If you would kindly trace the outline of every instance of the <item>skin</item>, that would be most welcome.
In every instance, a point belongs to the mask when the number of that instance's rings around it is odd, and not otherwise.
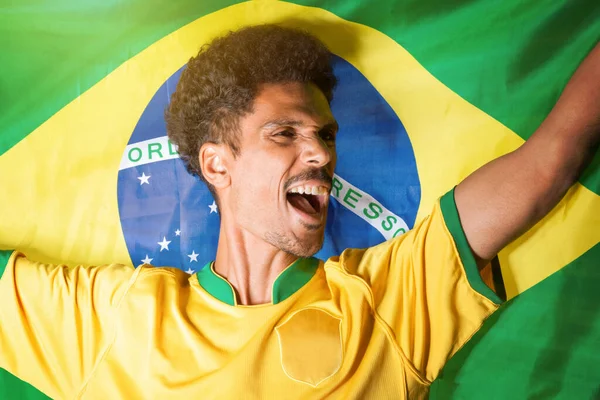
[[[597,44],[573,75],[550,114],[524,145],[516,150],[485,165],[473,173],[456,187],[455,198],[462,225],[471,248],[477,259],[480,268],[487,264],[499,251],[549,213],[576,181],[597,150],[600,139],[600,45]]]
[[[225,145],[205,144],[198,155],[206,179],[215,186],[220,200],[221,228],[215,266],[216,271],[228,280],[236,290],[240,304],[263,304],[271,301],[271,287],[277,276],[298,257],[313,255],[322,245],[326,216],[326,203],[319,219],[309,218],[296,212],[286,200],[287,183],[313,169],[332,177],[336,159],[335,146],[330,136],[337,126],[324,96],[314,85],[301,83],[264,85],[255,100],[253,112],[240,119],[241,154],[235,157]],[[463,229],[480,268],[484,267],[500,250],[551,211],[573,184],[598,147],[600,136],[600,46],[596,46],[571,79],[553,110],[528,141],[515,151],[492,161],[473,173],[456,187],[455,198]]]
[[[297,83],[267,84],[262,87],[253,105],[253,112],[239,119],[240,153],[235,157],[227,146],[208,143],[201,148],[199,158],[205,178],[216,188],[219,199],[221,219],[219,243],[215,263],[215,271],[227,279],[237,291],[239,304],[259,304],[271,302],[271,285],[279,274],[299,257],[311,256],[322,247],[329,195],[322,195],[323,206],[319,217],[304,215],[291,206],[286,195],[288,188],[306,183],[324,185],[330,189],[336,159],[335,144],[336,123],[325,97],[314,84]]]

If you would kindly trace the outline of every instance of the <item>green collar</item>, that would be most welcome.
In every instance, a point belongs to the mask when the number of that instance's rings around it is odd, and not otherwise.
[[[273,284],[272,291],[272,304],[276,304],[288,298],[308,282],[314,275],[319,265],[319,260],[312,257],[310,258],[301,258],[297,260],[279,274]],[[209,262],[196,274],[200,286],[215,298],[223,302],[232,306],[237,305],[235,290],[228,281],[216,273],[213,268],[213,262]]]

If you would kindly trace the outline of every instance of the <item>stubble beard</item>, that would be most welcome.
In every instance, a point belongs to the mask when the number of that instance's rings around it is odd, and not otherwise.
[[[306,241],[304,242],[281,234],[277,232],[267,232],[265,236],[266,241],[275,247],[287,253],[297,257],[304,257],[302,258],[310,257],[317,253],[321,248],[325,237],[321,235],[314,240]],[[310,230],[318,230],[321,225],[310,225],[305,227]]]
[[[294,237],[287,236],[277,231],[271,231],[266,233],[263,239],[275,247],[289,254],[299,257],[310,257],[317,253],[322,248],[324,240],[324,228],[322,224],[310,224],[300,221],[300,223],[308,232],[319,232],[321,229],[320,235],[311,240],[301,241]],[[284,192],[286,192],[292,184],[305,180],[315,180],[323,182],[331,186],[332,184],[332,177],[325,168],[320,168],[316,169],[309,169],[289,179],[284,186]],[[327,216],[327,206],[324,211]]]

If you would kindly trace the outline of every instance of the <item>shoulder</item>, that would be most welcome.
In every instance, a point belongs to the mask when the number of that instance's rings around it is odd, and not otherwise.
[[[160,319],[167,315],[185,313],[193,291],[192,280],[197,279],[196,275],[190,275],[176,268],[166,267],[141,266],[136,268],[135,278],[129,287],[119,307],[122,318],[129,319],[137,315],[148,315]]]
[[[136,268],[135,276],[135,281],[133,285],[135,288],[153,290],[160,287],[165,288],[180,289],[189,286],[189,280],[196,275],[191,275],[177,268],[171,267],[155,267],[153,266],[143,265]]]
[[[357,248],[350,248],[343,251],[340,255],[329,258],[325,263],[325,269],[343,274],[352,277],[357,277],[364,280],[370,286],[380,279],[384,279],[391,264],[396,264],[398,259],[402,258],[402,254],[409,254],[414,244],[414,237],[417,231],[411,230],[403,235],[383,242],[373,247],[359,249]]]
[[[359,280],[372,295],[374,302],[378,303],[391,286],[396,289],[401,288],[401,280],[413,281],[424,265],[425,253],[444,248],[443,244],[448,241],[448,235],[438,201],[431,214],[420,221],[410,231],[372,247],[361,249],[350,248],[345,250],[338,256],[332,257],[325,262],[325,269],[329,276],[338,275],[345,281]],[[437,264],[443,264],[448,262],[441,255],[448,255],[442,251],[438,259],[428,254],[427,259]]]

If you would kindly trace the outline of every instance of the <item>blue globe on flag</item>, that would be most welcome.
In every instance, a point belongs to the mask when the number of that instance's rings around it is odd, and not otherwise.
[[[413,149],[403,124],[386,101],[360,72],[344,59],[335,56],[333,63],[338,82],[331,107],[340,127],[337,139],[338,160],[335,173],[323,248],[315,256],[322,259],[339,254],[346,248],[365,248],[404,233],[414,225],[421,194],[419,179]],[[121,224],[129,253],[135,266],[145,263],[157,266],[172,266],[193,274],[215,258],[220,222],[216,203],[203,182],[187,172],[173,145],[168,141],[164,116],[164,111],[180,77],[183,66],[159,88],[140,118],[125,149],[119,171],[117,195]]]

